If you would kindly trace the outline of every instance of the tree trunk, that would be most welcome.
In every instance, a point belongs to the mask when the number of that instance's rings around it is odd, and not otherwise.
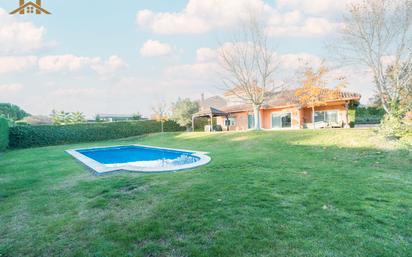
[[[315,108],[316,107],[312,106],[312,117],[313,129],[315,129],[316,128],[315,123]]]
[[[261,129],[260,124],[260,105],[253,105],[254,117],[254,128],[255,130],[259,130]]]
[[[164,128],[163,121],[161,121],[161,133],[165,132],[164,131]]]

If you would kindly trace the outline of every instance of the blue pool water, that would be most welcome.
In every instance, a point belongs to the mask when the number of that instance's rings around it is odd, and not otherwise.
[[[118,147],[97,148],[91,149],[78,150],[76,151],[100,163],[105,164],[108,166],[114,166],[110,164],[132,164],[142,166],[150,166],[159,165],[163,166],[177,164],[184,164],[196,162],[201,158],[194,156],[192,152],[185,152],[181,151],[147,147],[139,146],[120,146]]]
[[[200,166],[205,165],[211,161],[211,158],[202,152],[191,151],[153,147],[140,145],[130,145],[126,146],[106,147],[95,148],[66,150],[66,152],[99,174],[114,171],[131,171],[147,173],[154,172],[171,172],[189,169]]]

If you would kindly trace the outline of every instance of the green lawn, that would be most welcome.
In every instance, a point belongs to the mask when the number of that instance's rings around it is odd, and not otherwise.
[[[405,149],[401,150],[376,138],[371,130],[308,130],[302,131],[228,133],[175,133],[101,142],[9,151],[0,155],[0,256],[412,256],[412,152]],[[63,151],[68,148],[136,143],[211,152],[212,163],[194,170],[167,174],[119,173],[96,177]]]

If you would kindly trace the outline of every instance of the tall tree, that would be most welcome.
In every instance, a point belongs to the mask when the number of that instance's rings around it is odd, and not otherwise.
[[[60,112],[56,110],[52,110],[52,114],[51,112],[50,117],[51,118],[54,125],[60,125],[65,124],[65,116],[66,116],[64,112]]]
[[[256,130],[260,129],[260,110],[262,105],[267,99],[269,92],[280,90],[280,86],[276,88],[273,77],[277,69],[274,50],[269,47],[267,34],[264,23],[257,18],[259,14],[251,12],[248,22],[242,23],[239,35],[235,35],[230,43],[226,43],[221,45],[219,53],[220,64],[224,71],[222,78],[224,86],[233,94],[242,101],[253,106],[255,125]]]
[[[18,121],[30,115],[18,106],[8,103],[0,103],[0,116],[3,116],[11,120]]]
[[[311,67],[307,67],[304,72],[303,77],[301,82],[302,86],[295,91],[295,93],[299,100],[301,106],[308,107],[312,108],[312,117],[314,117],[315,107],[318,105],[324,104],[326,101],[338,98],[342,89],[346,86],[346,80],[342,77],[337,78],[337,84],[335,89],[330,89],[326,87],[327,83],[325,77],[329,71],[323,64],[316,70]],[[315,128],[315,122],[313,119],[312,122],[313,128]]]
[[[347,62],[365,65],[373,74],[377,92],[382,106],[388,114],[392,114],[393,108],[397,109],[396,104],[400,102],[401,92],[412,80],[412,72],[405,73],[405,67],[409,67],[412,63],[412,0],[364,0],[360,2],[350,5],[348,14],[344,16],[344,26],[341,32],[341,38],[337,46],[336,52],[340,53],[343,60]],[[388,79],[387,72],[388,66],[391,66],[391,79]]]
[[[71,122],[72,124],[83,123],[86,121],[85,115],[81,112],[77,112],[79,111],[75,112],[72,112],[70,116],[71,116]]]
[[[98,113],[95,117],[95,122],[102,122],[103,121]]]
[[[132,120],[142,120],[142,116],[138,111],[136,114],[135,112],[132,116]]]
[[[50,116],[51,119],[54,125],[59,125],[76,124],[85,122],[86,120],[84,114],[81,112],[73,112],[71,113],[63,111],[59,111],[53,110]]]
[[[189,128],[190,124],[191,126],[192,118],[193,114],[194,114],[199,111],[199,106],[198,102],[194,101],[192,101],[188,98],[184,98],[184,99],[179,98],[176,103],[172,103],[172,117],[170,117],[180,125]]]

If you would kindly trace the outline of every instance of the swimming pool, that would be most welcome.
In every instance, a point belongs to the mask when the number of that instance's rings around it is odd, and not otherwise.
[[[104,173],[123,170],[124,171],[131,171],[149,173],[178,171],[180,170],[189,169],[207,164],[212,159],[203,152],[192,151],[157,147],[140,145],[128,145],[124,146],[98,147],[91,148],[66,150],[66,152],[99,174]]]

